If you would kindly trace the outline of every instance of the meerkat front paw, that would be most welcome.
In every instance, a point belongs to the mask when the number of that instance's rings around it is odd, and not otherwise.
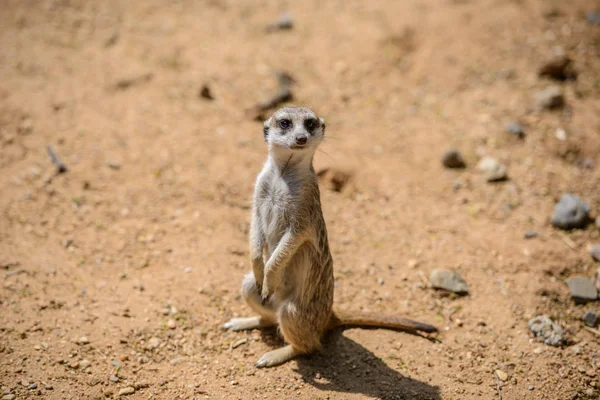
[[[273,292],[269,287],[268,285],[263,285],[261,292],[261,304],[264,305],[269,302],[271,295],[272,297]]]

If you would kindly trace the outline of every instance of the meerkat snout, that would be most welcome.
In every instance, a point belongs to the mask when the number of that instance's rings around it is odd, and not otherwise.
[[[314,151],[324,137],[325,123],[323,119],[317,116],[315,112],[307,108],[295,108],[285,107],[275,112],[264,124],[264,138],[273,150],[282,149],[300,150],[307,149]]]

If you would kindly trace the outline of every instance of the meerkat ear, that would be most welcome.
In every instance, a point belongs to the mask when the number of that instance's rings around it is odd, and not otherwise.
[[[323,133],[324,135],[326,126],[324,118],[320,117],[319,119]]]
[[[265,142],[268,142],[268,138],[270,126],[271,118],[270,118],[264,122],[263,133]]]

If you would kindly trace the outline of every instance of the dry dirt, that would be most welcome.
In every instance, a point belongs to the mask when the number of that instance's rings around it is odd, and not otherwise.
[[[117,398],[123,390],[132,399],[276,399],[597,399],[600,395],[600,338],[579,321],[585,310],[600,312],[598,303],[581,306],[571,301],[564,279],[574,275],[591,276],[596,268],[587,248],[600,240],[597,228],[561,233],[548,223],[556,200],[565,191],[576,193],[600,215],[600,26],[589,23],[585,14],[600,6],[596,1],[492,0],[445,0],[292,2],[208,0],[152,1],[3,0],[0,13],[0,275],[0,382],[4,398],[82,399]],[[256,370],[253,365],[263,352],[282,344],[276,332],[223,333],[219,326],[231,317],[251,314],[238,295],[242,275],[249,270],[247,239],[251,193],[266,154],[261,125],[250,110],[276,92],[278,71],[286,71],[295,79],[293,104],[310,106],[326,118],[329,135],[316,159],[316,168],[349,171],[353,177],[339,193],[323,183],[322,200],[336,267],[336,300],[340,307],[406,315],[441,327],[440,342],[394,331],[351,329],[330,334],[323,353],[299,359],[274,369]],[[560,111],[542,111],[536,107],[535,92],[552,82],[537,76],[538,67],[560,50],[573,58],[578,80],[563,82],[567,106]],[[526,321],[544,312],[564,326],[570,343],[560,349],[533,339]],[[457,270],[470,285],[471,295],[457,298],[435,291],[428,286],[429,272],[439,267]],[[510,180],[494,184],[484,182],[474,165],[486,154],[507,163]],[[469,166],[464,170],[444,170],[439,157],[449,146],[461,149]],[[287,9],[294,19],[294,29],[267,33],[264,28]],[[57,175],[45,149],[50,144],[69,169]],[[503,130],[511,120],[524,124],[527,137],[521,140]],[[202,85],[209,85],[214,101],[199,96]],[[566,141],[555,137],[558,127],[567,131]],[[539,237],[527,240],[522,235],[533,229]]]

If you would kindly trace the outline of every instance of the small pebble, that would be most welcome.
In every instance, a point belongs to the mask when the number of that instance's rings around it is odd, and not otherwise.
[[[589,23],[596,25],[600,25],[600,13],[599,11],[596,11],[592,12],[588,12],[586,16]]]
[[[529,391],[533,391],[534,390],[534,386],[533,385],[529,385],[528,388]]]
[[[586,311],[582,318],[586,326],[594,328],[596,328],[600,322],[600,317],[598,317],[598,315],[591,311]]]
[[[539,338],[543,340],[545,344],[553,346],[559,346],[565,343],[565,340],[563,328],[558,324],[551,320],[548,316],[542,315],[531,319],[528,323],[530,330]]]
[[[122,367],[122,364],[118,361],[116,360],[112,360],[111,363],[111,365],[119,369],[123,368]]]
[[[467,284],[461,276],[455,272],[448,270],[434,269],[430,276],[430,281],[433,287],[437,289],[440,289],[463,295],[468,293],[469,289]]]
[[[167,327],[170,329],[175,329],[176,327],[176,321],[173,319],[169,319],[167,322]]]
[[[566,141],[567,139],[567,133],[565,129],[561,128],[557,128],[556,132],[555,130],[555,138],[561,141]]]
[[[113,375],[110,376],[110,381],[115,383],[119,382],[119,378],[117,376]]]
[[[148,349],[156,349],[161,344],[161,340],[159,338],[153,337],[147,342],[146,347]]]
[[[458,168],[465,168],[466,164],[462,155],[457,149],[448,149],[442,156],[442,164],[447,168],[455,169]]]
[[[590,253],[591,257],[596,261],[600,262],[600,245],[596,245],[591,248]]]
[[[49,385],[46,385],[44,386],[45,390],[53,390],[53,386]]]
[[[509,123],[506,127],[506,132],[510,133],[521,139],[525,138],[525,133],[523,128],[521,124],[514,122],[513,123]]]
[[[496,370],[495,372],[499,380],[504,382],[508,380],[508,376],[507,373],[501,370]]]
[[[135,389],[133,387],[129,386],[130,387],[125,387],[119,390],[118,395],[121,396],[133,394],[135,391]]]
[[[559,108],[563,106],[565,102],[563,90],[560,86],[554,85],[541,90],[536,93],[536,99],[539,106],[546,109],[552,109]]]
[[[589,220],[590,207],[577,196],[572,194],[567,193],[562,195],[555,207],[551,222],[554,226],[566,230],[581,228],[585,228]]]
[[[587,302],[596,300],[598,296],[598,291],[594,284],[591,280],[586,277],[580,276],[570,278],[565,281],[569,288],[572,297],[577,304],[582,304]]]
[[[293,20],[291,16],[288,12],[283,12],[278,18],[275,22],[267,26],[267,31],[285,30],[289,30],[293,28]]]
[[[214,97],[210,88],[208,85],[203,85],[200,90],[199,93],[199,97],[200,97],[207,100],[214,100]]]
[[[27,387],[28,390],[32,390],[37,389],[38,385],[35,383],[32,384]]]
[[[87,337],[83,336],[84,337],[79,338],[78,343],[80,344],[84,344],[82,345],[88,344],[90,343]]]
[[[16,395],[14,394],[7,394],[2,397],[3,400],[14,400],[16,399]]]
[[[543,64],[538,71],[538,76],[542,77],[546,77],[557,80],[563,81],[569,79],[574,79],[576,76],[575,72],[571,66],[572,61],[568,56],[564,55],[558,55]]]
[[[495,159],[491,157],[485,157],[478,162],[477,168],[483,175],[485,179],[489,182],[495,182],[502,181],[507,179],[507,170],[505,166]]]
[[[535,231],[528,231],[524,233],[524,237],[525,239],[529,239],[536,238],[538,235],[539,234]]]

